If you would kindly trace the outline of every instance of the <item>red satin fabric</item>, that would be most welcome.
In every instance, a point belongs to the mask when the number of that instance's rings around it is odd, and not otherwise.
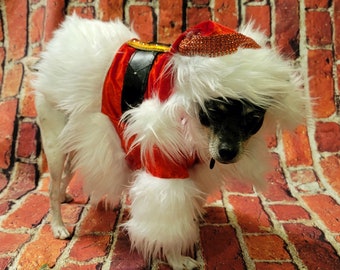
[[[153,154],[142,157],[138,146],[130,150],[131,142],[125,142],[123,135],[124,129],[124,123],[119,123],[122,115],[121,106],[121,101],[124,78],[128,63],[135,49],[125,43],[119,50],[115,57],[111,66],[108,71],[103,87],[102,100],[102,112],[108,116],[113,124],[121,140],[121,146],[127,154],[126,159],[131,169],[135,170],[140,169],[144,169],[155,177],[164,178],[175,178],[179,179],[188,178],[189,174],[187,168],[191,166],[195,163],[196,158],[191,158],[183,164],[179,164],[166,157],[157,147],[154,147]],[[149,74],[147,89],[143,99],[153,98],[155,95],[163,102],[168,99],[172,92],[172,79],[165,70],[171,53],[160,53],[156,58]]]

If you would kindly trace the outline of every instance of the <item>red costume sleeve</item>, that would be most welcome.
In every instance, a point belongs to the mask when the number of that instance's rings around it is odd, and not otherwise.
[[[168,157],[158,149],[159,148],[154,147],[153,152],[153,158],[151,155],[147,155],[144,159],[145,170],[152,175],[156,177],[168,179],[172,178],[175,179],[181,179],[188,178],[189,176],[188,168],[192,166],[195,162],[195,158],[191,158],[184,160],[176,162],[169,157]]]

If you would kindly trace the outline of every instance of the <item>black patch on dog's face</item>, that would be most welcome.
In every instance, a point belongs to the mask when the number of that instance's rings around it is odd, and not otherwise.
[[[210,100],[205,102],[205,109],[200,108],[199,115],[199,119],[202,125],[209,129],[210,136],[209,148],[212,158],[215,159],[221,163],[231,163],[236,162],[243,149],[243,143],[245,142],[260,129],[263,123],[265,113],[265,109],[245,101],[234,100],[230,99],[226,100],[219,98],[218,99]]]

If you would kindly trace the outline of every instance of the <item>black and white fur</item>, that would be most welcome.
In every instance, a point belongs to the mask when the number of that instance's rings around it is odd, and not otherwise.
[[[203,207],[206,196],[221,185],[229,177],[252,182],[258,186],[263,185],[265,174],[268,170],[268,157],[264,136],[275,129],[277,122],[283,127],[293,127],[300,122],[305,100],[301,88],[301,80],[294,68],[273,49],[265,46],[266,37],[248,24],[238,31],[252,38],[260,45],[261,49],[240,49],[235,53],[219,57],[185,56],[175,53],[169,61],[176,91],[163,103],[156,97],[146,100],[139,106],[127,111],[123,117],[127,119],[126,138],[135,138],[135,143],[140,145],[142,155],[155,146],[176,160],[195,152],[201,161],[189,169],[190,177],[186,179],[159,179],[142,170],[131,172],[125,161],[119,138],[107,116],[101,113],[101,93],[104,79],[115,53],[123,43],[138,36],[119,21],[109,22],[81,19],[73,15],[66,19],[47,46],[37,67],[38,71],[34,86],[36,90],[36,105],[43,143],[49,167],[51,179],[50,193],[53,235],[57,238],[64,239],[70,236],[61,218],[60,203],[71,199],[65,192],[75,170],[83,177],[85,191],[91,195],[91,201],[96,203],[104,198],[113,205],[118,202],[123,191],[128,190],[131,201],[130,218],[125,225],[130,237],[132,247],[137,249],[147,260],[160,256],[166,259],[174,269],[192,269],[198,266],[197,261],[188,256],[199,238],[198,221],[204,213]]]

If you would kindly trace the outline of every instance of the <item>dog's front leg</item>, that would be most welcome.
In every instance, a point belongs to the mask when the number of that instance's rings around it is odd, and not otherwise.
[[[182,269],[194,269],[199,267],[199,263],[186,255],[193,255],[194,245],[199,239],[198,219],[203,211],[201,207],[203,194],[190,179],[161,179],[142,171],[137,174],[136,179],[130,191],[130,195],[132,202],[131,206],[130,219],[125,225],[128,231],[133,248],[136,248],[148,260],[158,257],[165,258],[172,267],[177,270]]]

